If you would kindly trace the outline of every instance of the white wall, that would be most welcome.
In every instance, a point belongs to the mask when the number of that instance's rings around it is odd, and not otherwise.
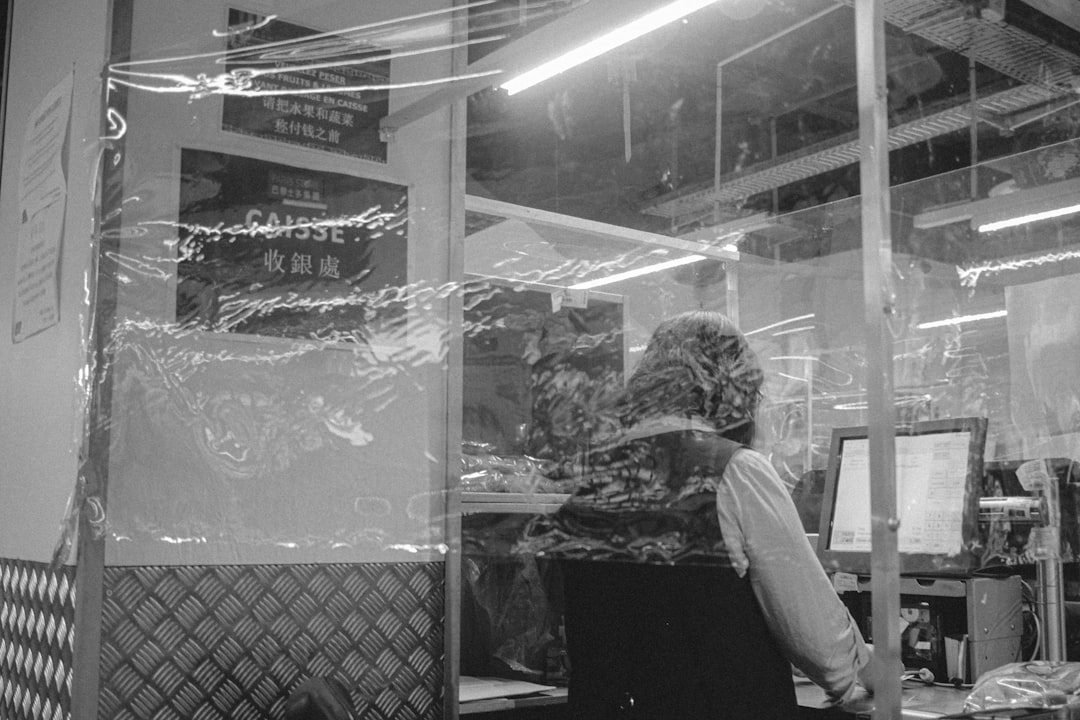
[[[82,341],[89,318],[86,291],[94,225],[93,194],[99,151],[100,72],[105,54],[106,0],[56,0],[52,2],[14,1],[11,61],[5,122],[0,211],[3,253],[0,262],[0,458],[0,557],[48,562],[57,542],[68,499],[75,487],[82,431],[85,355]],[[56,84],[73,71],[74,83],[67,163],[67,193],[59,278],[59,323],[15,345],[12,330],[19,222],[19,170],[29,114]]]

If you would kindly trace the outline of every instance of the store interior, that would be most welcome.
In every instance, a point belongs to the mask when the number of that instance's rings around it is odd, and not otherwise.
[[[1080,11],[1075,0],[411,0],[387,3],[189,0],[68,1],[64,6],[14,2],[5,116],[3,217],[47,217],[33,228],[56,248],[0,268],[0,289],[10,297],[10,344],[0,345],[0,404],[24,414],[0,430],[12,480],[1,479],[0,577],[31,570],[71,591],[54,604],[17,591],[1,597],[3,616],[82,631],[36,664],[68,672],[48,701],[81,717],[281,718],[287,697],[308,676],[339,680],[362,718],[486,716],[490,720],[564,718],[569,678],[558,571],[522,539],[525,527],[557,514],[575,493],[582,462],[619,431],[618,400],[658,324],[689,310],[720,311],[742,331],[765,373],[753,444],[790,493],[808,540],[865,636],[878,607],[899,608],[908,645],[881,643],[906,665],[904,708],[957,711],[983,674],[1025,661],[1080,663],[1080,177]],[[685,10],[525,88],[516,76],[669,4]],[[20,160],[48,117],[54,132],[40,198]],[[0,679],[31,699],[41,686],[30,664],[9,669],[0,653]],[[907,524],[883,512],[882,484],[919,507]],[[866,58],[865,16],[880,11],[882,62]],[[803,687],[802,707],[827,714],[826,699]],[[939,486],[913,473],[922,467],[947,468]],[[927,440],[944,436],[944,459],[927,455]],[[895,554],[874,543],[901,527]],[[843,481],[862,474],[864,494],[848,495]],[[901,696],[888,691],[876,712],[882,717]],[[932,538],[915,548],[908,525]]]
[[[491,557],[512,557],[513,503],[535,492],[533,510],[572,491],[551,463],[588,452],[589,437],[605,435],[605,401],[620,372],[631,372],[652,328],[666,315],[692,308],[718,309],[736,319],[767,366],[767,379],[756,444],[792,490],[808,533],[816,543],[828,505],[836,429],[869,425],[872,377],[863,291],[864,247],[859,167],[859,120],[852,3],[719,3],[512,98],[494,88],[468,96],[465,273],[480,288],[548,290],[558,297],[548,314],[534,307],[482,305],[477,327],[500,326],[497,352],[483,331],[465,345],[465,587],[475,590],[496,629],[491,655],[469,658],[475,675],[499,666],[508,677],[545,677],[545,650],[558,635],[557,598],[551,615],[536,609],[557,594],[542,562],[521,558],[516,575]],[[1080,347],[1073,322],[1077,192],[1080,173],[1080,108],[1075,97],[1080,14],[1061,2],[898,2],[885,4],[892,286],[896,305],[888,320],[897,435],[934,420],[985,418],[977,487],[967,491],[980,497],[1026,496],[1016,470],[1030,460],[1045,461],[1056,483],[1065,623],[1059,628],[1062,658],[1080,659],[1080,626],[1071,620],[1080,597],[1075,516],[1077,382],[1069,360]],[[1005,657],[1038,658],[1035,600],[1040,530],[983,515],[977,524],[978,557],[960,575],[1002,574],[1023,577],[1023,631]],[[573,11],[548,2],[531,15],[523,3],[505,2],[473,10],[470,37],[526,33]],[[586,322],[574,305],[575,287],[614,297],[623,311],[621,359],[610,352],[610,329]],[[517,493],[500,516],[490,492]],[[541,593],[515,615],[509,605],[531,591]],[[476,628],[466,628],[465,651],[475,652]],[[868,586],[854,603],[869,615]],[[469,58],[476,63],[488,50],[482,41]],[[506,383],[490,383],[496,366]],[[564,684],[557,662],[552,683]],[[905,586],[905,603],[920,592]]]

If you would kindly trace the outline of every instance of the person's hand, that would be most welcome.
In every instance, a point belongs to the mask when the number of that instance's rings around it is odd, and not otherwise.
[[[869,661],[863,667],[859,669],[857,676],[858,683],[864,687],[872,695],[874,691],[874,677],[875,669],[873,644],[866,644],[869,651]],[[901,677],[904,669],[901,662],[898,659],[894,671],[897,678]]]

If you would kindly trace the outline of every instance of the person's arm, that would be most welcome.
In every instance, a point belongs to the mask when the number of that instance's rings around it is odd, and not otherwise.
[[[795,506],[786,488],[768,461],[759,453],[743,449],[733,456],[717,489],[718,518],[725,540],[731,551],[736,569],[748,572],[752,586],[770,628],[789,660],[838,702],[846,701],[854,693],[859,672],[870,662],[870,652],[852,618],[834,590],[805,534]]]

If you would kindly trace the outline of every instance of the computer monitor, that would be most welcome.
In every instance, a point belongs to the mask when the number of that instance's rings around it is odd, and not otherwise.
[[[897,511],[899,516],[898,543],[900,571],[903,575],[954,576],[971,574],[979,565],[978,504],[982,486],[983,458],[987,424],[985,418],[958,418],[914,423],[897,428],[895,439]],[[826,569],[857,574],[871,573],[871,483],[868,427],[834,428],[827,467],[818,542],[818,555]]]

